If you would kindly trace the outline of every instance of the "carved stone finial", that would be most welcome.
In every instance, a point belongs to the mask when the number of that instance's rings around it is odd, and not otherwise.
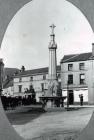
[[[54,34],[54,28],[57,27],[53,24],[50,26],[52,30],[52,34]]]

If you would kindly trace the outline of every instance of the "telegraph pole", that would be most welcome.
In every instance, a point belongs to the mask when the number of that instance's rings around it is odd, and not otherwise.
[[[69,81],[67,81],[67,110],[69,107]]]

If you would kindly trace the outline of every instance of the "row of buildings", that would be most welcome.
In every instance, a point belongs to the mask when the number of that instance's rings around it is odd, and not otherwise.
[[[66,55],[61,59],[60,64],[61,65],[57,66],[57,79],[62,90],[62,94],[63,96],[67,96],[67,91],[69,91],[69,103],[72,104],[79,103],[80,101],[79,95],[83,93],[83,97],[84,103],[94,104],[94,44],[92,44],[92,52],[79,54],[67,55]],[[39,96],[44,95],[47,90],[48,86],[48,69],[46,66],[45,68],[41,68],[37,69],[29,70],[22,69],[19,73],[14,75],[12,79],[10,79],[8,83],[3,87],[3,94],[14,96],[23,96],[25,95],[25,91],[28,89],[33,85],[34,88],[36,92],[36,97],[38,102],[39,100]]]

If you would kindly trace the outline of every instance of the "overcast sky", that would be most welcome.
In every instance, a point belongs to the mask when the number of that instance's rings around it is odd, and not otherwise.
[[[57,52],[57,60],[58,64],[65,54],[72,54],[77,53],[90,52],[92,49],[92,43],[94,39],[93,31],[92,30],[87,20],[81,12],[74,6],[70,3],[65,1],[66,0],[33,0],[33,1],[27,4],[17,12],[17,13],[13,18],[10,23],[6,31],[2,44],[0,52],[0,57],[4,58],[5,67],[14,67],[19,68],[23,65],[28,69],[38,68],[48,66],[49,58],[49,52],[48,47],[50,40],[50,36],[51,30],[49,26],[53,23],[56,25],[55,32],[56,38],[56,42],[58,47]]]

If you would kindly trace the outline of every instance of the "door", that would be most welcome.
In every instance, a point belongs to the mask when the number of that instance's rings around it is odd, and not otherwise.
[[[74,95],[73,90],[69,90],[69,104],[72,105],[74,104]]]

